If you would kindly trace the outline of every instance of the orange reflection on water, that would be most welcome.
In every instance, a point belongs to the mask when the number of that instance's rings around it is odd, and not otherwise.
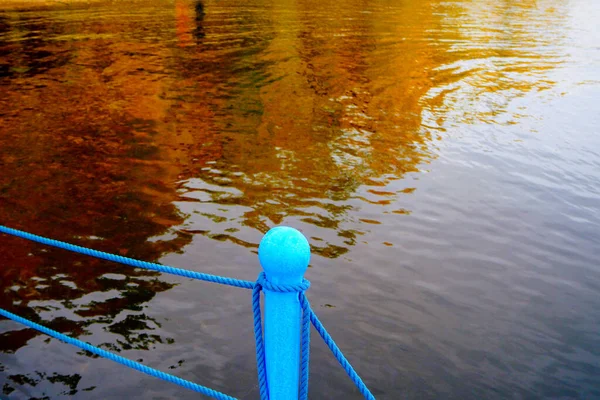
[[[493,7],[472,3],[406,2],[399,5],[368,4],[352,1],[326,5],[307,0],[279,6],[259,2],[253,7],[187,0],[179,1],[152,6],[138,1],[140,11],[127,18],[105,21],[101,12],[125,12],[127,5],[98,4],[98,13],[85,18],[66,12],[52,20],[14,11],[3,16],[7,92],[2,123],[4,187],[7,215],[53,218],[61,225],[88,231],[90,218],[97,222],[92,231],[110,230],[123,219],[108,212],[134,213],[141,224],[156,226],[156,231],[180,225],[187,214],[186,232],[207,232],[243,243],[248,234],[234,234],[247,227],[262,230],[295,216],[306,222],[339,231],[343,242],[360,231],[360,218],[354,218],[354,228],[342,228],[358,187],[382,187],[410,172],[416,172],[432,157],[431,138],[438,138],[448,118],[461,123],[511,122],[506,106],[511,98],[553,84],[536,76],[557,63],[545,60],[545,53],[535,50],[549,43],[537,34],[541,24],[558,17],[551,7],[541,14],[528,3],[504,2]],[[396,213],[401,192],[383,196],[372,191],[358,197],[368,205],[388,207],[380,213]],[[237,207],[229,216],[198,201],[198,191],[206,193],[210,204]],[[470,30],[474,18],[488,19],[484,29]],[[215,187],[231,188],[238,196],[220,196]],[[155,229],[144,228],[139,237],[153,236]],[[174,199],[183,200],[183,208],[173,206]],[[229,222],[221,227],[205,219]],[[62,7],[42,0],[39,5]],[[519,44],[525,41],[532,45],[525,50]],[[331,243],[341,250],[347,246]]]
[[[307,0],[285,5],[257,2],[253,7],[187,0],[150,6],[140,0],[137,14],[107,23],[101,12],[125,13],[127,5],[100,3],[97,14],[83,16],[66,12],[38,19],[34,11],[12,11],[2,15],[5,78],[1,132],[3,175],[1,181],[6,222],[27,227],[42,219],[41,231],[71,232],[64,236],[101,236],[115,242],[115,247],[147,246],[143,240],[186,222],[183,232],[202,232],[254,246],[240,231],[247,228],[263,230],[290,217],[337,231],[346,245],[360,230],[360,218],[351,218],[353,228],[344,228],[357,191],[364,186],[368,195],[358,195],[366,207],[382,206],[381,213],[405,214],[397,203],[404,193],[396,191],[382,195],[376,189],[418,170],[433,157],[431,138],[439,138],[445,121],[483,123],[509,121],[505,106],[512,97],[553,84],[536,76],[557,64],[537,49],[550,43],[538,35],[541,23],[559,18],[551,6],[541,14],[529,3],[505,1],[493,7],[472,3],[407,2],[397,5],[351,1],[327,5]],[[135,220],[135,240],[121,239],[119,223]],[[470,28],[473,18],[486,18],[490,23],[476,31]],[[332,243],[339,250],[322,254],[338,254],[348,247]],[[218,187],[235,194],[222,196]],[[46,7],[64,7],[40,1]],[[231,215],[220,211],[230,206]]]
[[[510,101],[530,91],[546,89],[555,83],[544,75],[561,62],[552,51],[552,39],[542,27],[561,23],[560,3],[541,9],[532,1],[471,2],[407,1],[402,2],[343,0],[332,2],[301,0],[279,3],[260,1],[194,0],[68,3],[39,0],[26,9],[17,1],[0,0],[6,6],[0,14],[0,169],[0,220],[2,224],[151,261],[166,253],[180,251],[196,234],[255,248],[257,235],[275,224],[292,221],[300,228],[320,232],[313,248],[318,255],[335,258],[349,251],[362,233],[378,227],[388,218],[407,218],[411,211],[401,202],[415,190],[408,182],[401,190],[391,184],[420,171],[435,155],[435,139],[441,139],[446,124],[514,123],[519,114],[507,110]],[[125,297],[82,306],[72,312],[85,317],[114,316],[121,308],[145,302],[157,292],[170,288],[169,284],[133,278],[140,289],[133,290],[125,283],[101,277],[108,271],[105,265],[3,237],[0,244],[2,307],[18,307],[24,315],[37,315],[31,301],[59,299],[66,305],[85,294],[117,287]],[[27,342],[13,337],[9,342],[13,351]],[[61,284],[64,273],[76,289]],[[71,323],[83,332],[85,324]],[[487,21],[475,28],[475,19]],[[78,267],[58,269],[76,262]]]

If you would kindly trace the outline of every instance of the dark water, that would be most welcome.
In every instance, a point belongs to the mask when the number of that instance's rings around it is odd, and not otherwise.
[[[600,3],[594,0],[334,0],[205,0],[100,1],[0,0],[0,224],[94,248],[204,272],[254,280],[259,270],[255,249],[263,233],[279,223],[297,227],[309,238],[313,249],[310,298],[319,315],[378,399],[600,399],[600,111]],[[143,363],[245,399],[257,398],[249,292],[134,270],[1,235],[0,240],[0,307]],[[0,322],[0,393],[11,399],[199,398],[194,394],[81,352],[6,320]],[[311,399],[356,399],[361,398],[324,346],[313,336]]]

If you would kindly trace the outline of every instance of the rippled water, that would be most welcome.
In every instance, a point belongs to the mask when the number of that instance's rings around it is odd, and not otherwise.
[[[297,227],[310,239],[314,255],[307,276],[313,283],[309,293],[313,306],[378,399],[600,398],[600,135],[600,35],[596,25],[600,4],[593,0],[396,0],[279,1],[269,0],[168,0],[99,1],[0,0],[0,224],[107,251],[210,273],[254,280],[259,270],[255,249],[263,233],[279,223]],[[0,307],[144,363],[244,399],[257,398],[249,292],[134,270],[4,236],[0,238]],[[42,398],[198,398],[193,394],[106,361],[82,355],[75,349],[3,319],[0,323],[0,389],[11,399]],[[338,365],[315,336],[311,369],[311,398],[330,399],[361,398]]]

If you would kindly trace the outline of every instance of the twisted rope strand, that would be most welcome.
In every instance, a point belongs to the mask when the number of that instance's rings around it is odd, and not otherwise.
[[[308,394],[310,339],[310,321],[359,390],[367,400],[375,400],[375,398],[350,364],[311,308],[308,300],[304,292],[310,287],[310,282],[305,279],[298,285],[273,284],[268,281],[264,272],[260,273],[256,282],[242,280],[197,272],[134,259],[83,247],[47,238],[0,225],[0,232],[54,247],[139,268],[225,285],[253,290],[252,299],[257,366],[261,400],[269,400],[260,300],[260,293],[263,288],[275,292],[298,293],[302,310],[301,333],[301,354],[299,396],[299,400],[307,400]],[[0,315],[13,320],[62,341],[144,373],[220,400],[237,400],[232,397],[211,389],[143,365],[115,354],[57,332],[0,308]]]
[[[260,300],[260,292],[262,288],[258,281],[253,291],[252,302],[253,307],[254,327],[256,350],[256,355],[258,376],[260,393],[261,400],[269,400],[269,396],[267,382],[266,362],[262,328]]]
[[[310,281],[303,278],[302,282],[299,284],[274,284],[267,280],[265,272],[261,272],[258,277],[256,284],[260,285],[264,289],[271,291],[283,293],[303,292],[310,287]]]
[[[0,308],[0,315],[20,323],[66,343],[70,344],[97,355],[119,363],[128,367],[134,369],[151,376],[176,384],[183,387],[219,400],[237,400],[235,398],[214,390],[183,379],[146,366],[79,340],[70,337],[4,310]]]
[[[299,298],[302,309],[301,342],[301,356],[299,400],[308,400],[309,369],[310,341],[310,314],[311,310],[309,302],[303,291],[299,293]]]
[[[310,310],[310,319],[313,325],[340,364],[359,390],[367,400],[375,400],[375,398],[343,354],[330,335],[326,330],[314,312],[315,311]]]
[[[52,239],[47,238],[0,225],[0,232],[43,244],[82,254],[135,267],[184,277],[204,281],[241,288],[250,289],[254,288],[255,283],[248,281],[208,274],[147,262],[87,248]]]

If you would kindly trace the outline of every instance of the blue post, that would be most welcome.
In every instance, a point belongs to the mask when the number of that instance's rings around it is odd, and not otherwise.
[[[300,344],[301,316],[301,309],[297,293],[284,293],[265,290],[265,303],[264,312],[265,316],[264,329],[265,356],[267,373],[267,381],[270,400],[298,400]],[[310,247],[306,238],[298,231],[289,227],[282,226],[271,229],[263,238],[259,246],[258,253],[260,262],[265,272],[267,280],[273,284],[300,284],[310,261]]]

